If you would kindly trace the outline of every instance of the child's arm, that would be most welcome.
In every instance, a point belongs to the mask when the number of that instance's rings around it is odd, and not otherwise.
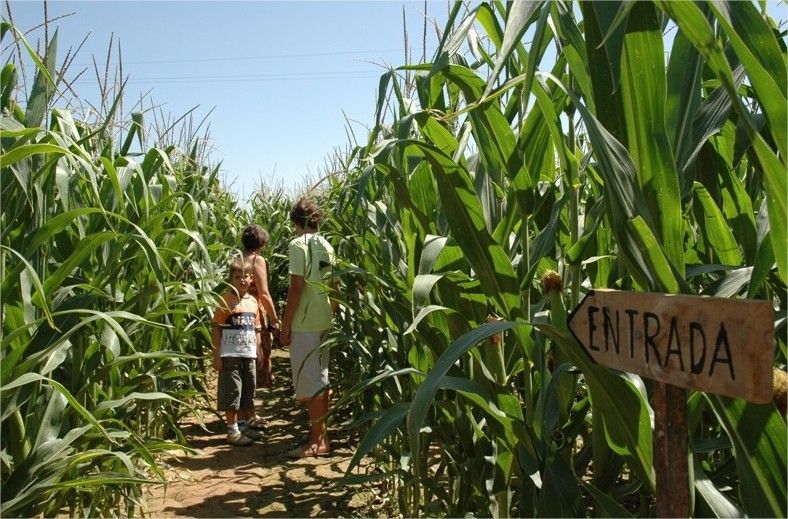
[[[262,318],[258,307],[255,317],[254,329],[255,333],[255,338],[257,347],[258,361],[261,350],[262,340],[262,336],[264,329],[262,325]]]
[[[216,371],[221,371],[222,367],[222,363],[220,355],[221,329],[217,323],[212,323],[212,333],[213,367]]]
[[[292,321],[299,304],[305,282],[304,276],[291,275],[286,305],[280,331],[280,343],[284,348],[290,344],[290,338]]]

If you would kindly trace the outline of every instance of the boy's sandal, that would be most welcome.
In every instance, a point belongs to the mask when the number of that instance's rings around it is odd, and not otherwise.
[[[242,430],[242,434],[247,437],[253,440],[259,440],[265,437],[264,433],[258,429],[254,429],[250,427],[247,427]]]
[[[247,421],[247,427],[252,429],[263,430],[267,427],[266,426],[261,417],[257,415],[255,415]]]
[[[234,446],[247,446],[253,443],[254,440],[245,435],[240,432],[235,433],[227,433],[227,443]]]
[[[288,451],[287,456],[291,458],[297,458],[330,456],[332,451],[331,448],[320,450],[316,444],[308,444],[306,445],[300,446]]]

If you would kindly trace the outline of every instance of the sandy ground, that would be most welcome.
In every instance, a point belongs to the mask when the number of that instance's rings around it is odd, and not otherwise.
[[[274,387],[269,390],[262,389],[257,392],[257,411],[267,420],[266,437],[249,446],[235,447],[225,444],[225,426],[217,415],[207,413],[202,416],[203,426],[193,417],[183,427],[191,446],[198,450],[196,454],[168,458],[164,460],[168,484],[146,487],[143,514],[150,517],[231,517],[248,516],[271,517],[346,517],[378,515],[375,509],[384,504],[379,493],[370,488],[337,484],[343,475],[353,453],[347,439],[332,431],[333,451],[330,457],[291,460],[286,455],[287,451],[303,442],[308,433],[307,413],[298,407],[293,399],[288,355],[283,350],[273,350]]]

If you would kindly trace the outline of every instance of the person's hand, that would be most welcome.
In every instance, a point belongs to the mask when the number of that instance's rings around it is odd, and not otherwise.
[[[283,327],[279,330],[279,341],[282,348],[286,348],[290,343],[290,331],[289,327]]]
[[[213,368],[217,371],[221,371],[222,367],[222,364],[221,357],[218,357],[218,356],[213,358]]]
[[[277,334],[280,330],[279,331],[280,326],[280,322],[278,320],[272,322],[268,324],[266,330],[267,332]]]

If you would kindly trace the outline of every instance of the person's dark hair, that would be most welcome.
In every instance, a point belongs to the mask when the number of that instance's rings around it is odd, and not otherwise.
[[[269,240],[269,235],[267,231],[259,225],[253,224],[245,228],[242,233],[242,243],[246,251],[254,251],[266,245]]]
[[[312,198],[306,197],[302,197],[295,203],[290,212],[289,217],[292,223],[299,225],[306,230],[317,230],[322,218],[322,213],[318,205]]]

